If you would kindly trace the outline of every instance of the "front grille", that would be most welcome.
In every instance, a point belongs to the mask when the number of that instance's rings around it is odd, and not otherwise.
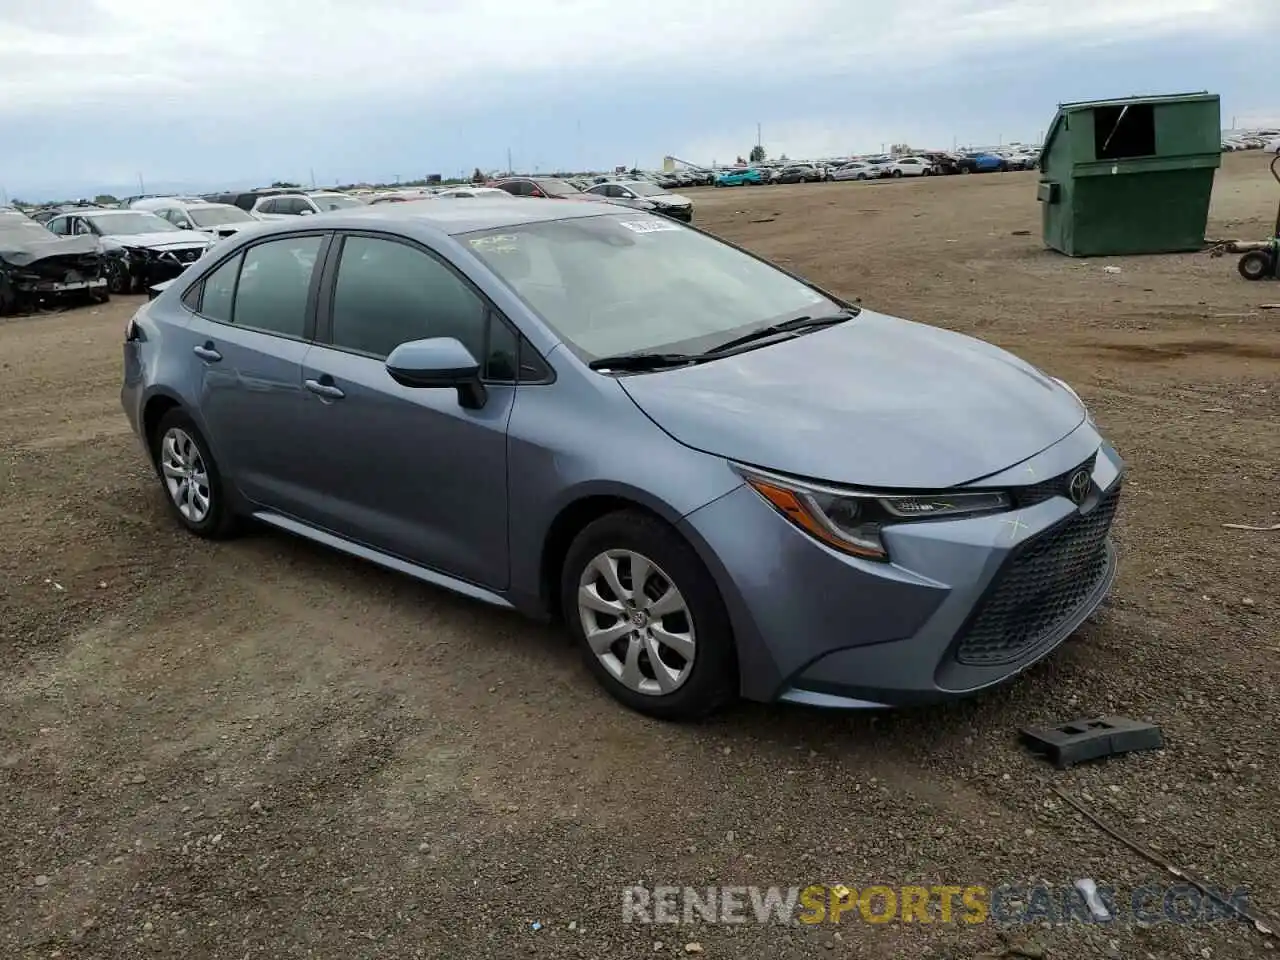
[[[1046,501],[1056,496],[1069,497],[1068,486],[1070,478],[1082,468],[1092,475],[1097,455],[1093,454],[1084,462],[1059,475],[1049,479],[1011,490],[1018,507],[1030,507]]]
[[[1087,514],[1076,513],[1058,527],[1026,544],[1005,564],[964,633],[955,653],[958,663],[976,666],[993,666],[1016,661],[1034,649],[1086,601],[1107,573],[1108,555],[1106,540],[1118,507],[1120,488],[1118,484]]]

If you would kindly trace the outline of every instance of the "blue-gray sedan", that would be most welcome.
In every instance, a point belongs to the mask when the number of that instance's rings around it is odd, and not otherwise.
[[[500,198],[382,205],[253,227],[220,244],[129,320],[124,347],[123,405],[156,471],[176,519],[197,536],[225,537],[248,517],[486,602],[564,621],[602,686],[628,706],[667,719],[699,716],[735,697],[848,707],[914,704],[969,694],[1006,680],[1052,651],[1095,610],[1115,579],[1111,538],[1123,465],[1071,388],[995,346],[955,333],[871,312],[701,231],[649,213],[567,200]]]

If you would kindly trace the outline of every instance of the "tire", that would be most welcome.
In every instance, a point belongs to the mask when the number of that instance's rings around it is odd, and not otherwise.
[[[0,274],[0,316],[6,316],[17,312],[18,304],[18,297],[12,286],[11,281],[6,277]]]
[[[150,441],[153,463],[169,508],[180,524],[193,534],[208,539],[224,539],[234,534],[238,527],[238,519],[230,509],[221,475],[209,451],[209,446],[192,420],[182,410],[175,408],[166,413],[157,425]],[[204,484],[197,482],[194,487],[181,481],[184,475],[204,476]],[[199,510],[203,499],[205,509]]]
[[[561,574],[561,605],[569,630],[580,647],[588,668],[610,695],[633,710],[665,721],[698,720],[735,698],[737,673],[735,648],[729,618],[715,582],[691,546],[665,522],[638,511],[625,510],[606,515],[583,528],[570,546]],[[647,560],[652,568],[645,580],[645,599],[638,609],[629,599],[633,558]],[[609,642],[610,627],[622,630],[598,656],[587,637],[587,627],[606,635],[595,642]],[[656,620],[647,619],[643,609],[664,600],[679,605]],[[657,641],[651,631],[663,629],[673,641],[682,635],[685,642],[669,645]],[[594,606],[584,606],[578,599],[584,590],[597,601]],[[608,570],[621,588],[622,596],[607,586],[609,576]],[[615,608],[630,619],[604,612],[600,606]]]
[[[118,295],[127,294],[132,291],[133,281],[127,266],[118,258],[111,258],[107,262],[104,272],[108,280],[108,289],[109,293]]]
[[[960,168],[960,173],[963,175],[967,175],[972,174],[973,170],[970,166],[965,166]]]
[[[892,170],[891,176],[894,178],[902,178],[903,174],[902,170],[898,169]]]
[[[1238,271],[1245,280],[1256,281],[1275,276],[1274,254],[1268,250],[1254,250],[1243,255],[1238,262]]]

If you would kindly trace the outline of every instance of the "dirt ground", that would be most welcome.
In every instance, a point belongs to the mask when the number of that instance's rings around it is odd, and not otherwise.
[[[269,531],[213,546],[178,531],[119,409],[120,338],[138,299],[0,323],[0,956],[10,958],[459,958],[683,956],[693,942],[707,958],[972,958],[1002,947],[996,924],[718,925],[666,927],[621,922],[625,884],[1069,884],[1081,876],[1118,887],[1177,882],[1082,819],[1050,790],[1063,788],[1109,823],[1222,888],[1248,887],[1253,905],[1280,916],[1280,590],[1280,533],[1227,530],[1223,523],[1280,523],[1280,313],[1257,310],[1280,286],[1240,280],[1233,259],[1191,255],[1076,262],[1041,249],[1034,173],[875,183],[694,191],[701,223],[874,308],[988,337],[1076,386],[1132,469],[1116,532],[1123,566],[1112,598],[1066,647],[1014,685],[957,706],[874,716],[743,705],[702,726],[664,726],[627,713],[603,695],[555,632]],[[1240,921],[1212,924],[1077,924],[1020,929],[1051,958],[1273,957],[1275,945]],[[1019,726],[1113,712],[1162,724],[1167,748],[1060,773],[1018,746]],[[1262,238],[1272,222],[1280,191],[1258,154],[1227,156],[1216,190],[1209,235]]]

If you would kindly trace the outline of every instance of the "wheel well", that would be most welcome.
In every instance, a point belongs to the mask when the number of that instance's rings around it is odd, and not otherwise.
[[[554,519],[544,541],[540,570],[540,586],[545,607],[554,620],[561,617],[559,582],[562,568],[571,544],[581,530],[594,521],[608,514],[624,510],[643,513],[667,522],[660,514],[632,500],[616,496],[598,495],[584,498],[568,505]]]
[[[145,407],[143,415],[143,432],[147,442],[148,450],[154,450],[155,432],[162,418],[171,410],[179,406],[178,402],[167,396],[159,395],[148,401]]]

